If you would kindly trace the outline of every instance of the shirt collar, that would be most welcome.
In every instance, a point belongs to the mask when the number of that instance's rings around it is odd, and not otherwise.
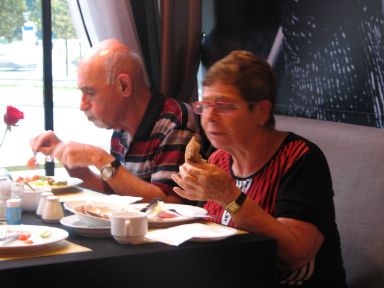
[[[134,137],[135,139],[137,138],[144,137],[150,134],[153,129],[153,127],[158,119],[160,114],[163,109],[164,104],[165,100],[165,96],[160,93],[152,91],[152,94],[142,121],[140,124],[138,129]]]

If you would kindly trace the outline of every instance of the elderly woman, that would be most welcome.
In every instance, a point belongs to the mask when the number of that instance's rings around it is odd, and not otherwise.
[[[202,101],[193,103],[194,112],[201,115],[201,124],[208,139],[217,150],[210,156],[207,163],[186,163],[179,167],[179,175],[173,173],[172,178],[178,185],[173,191],[187,199],[205,201],[204,207],[209,214],[217,215],[216,222],[274,238],[277,242],[279,281],[279,287],[345,287],[345,273],[341,256],[340,239],[335,219],[332,182],[327,160],[318,146],[304,138],[291,132],[278,131],[274,127],[273,111],[276,94],[276,78],[270,66],[263,59],[245,51],[234,51],[210,67],[204,79]]]

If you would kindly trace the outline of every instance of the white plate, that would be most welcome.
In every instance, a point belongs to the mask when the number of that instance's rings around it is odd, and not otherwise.
[[[64,189],[74,187],[82,184],[83,182],[83,180],[78,178],[71,177],[67,178],[63,178],[57,177],[52,176],[55,181],[65,181],[68,183],[65,185],[57,185],[59,186],[52,185],[52,186],[47,184],[41,185],[35,184],[33,181],[28,183],[33,187],[47,187],[51,188],[52,192],[54,193],[58,191],[60,191]],[[38,179],[36,182],[38,183]]]
[[[233,228],[225,226],[213,225],[205,225],[200,227],[198,233],[200,235],[193,237],[190,241],[200,242],[217,241],[225,239],[236,234],[237,230]]]
[[[83,222],[89,225],[93,226],[97,226],[101,227],[110,226],[110,220],[108,214],[115,212],[126,210],[128,206],[114,204],[102,201],[92,200],[77,200],[79,201],[73,200],[75,201],[66,201],[63,205],[65,209],[77,215],[78,219]],[[97,209],[101,209],[107,218],[98,217],[83,213],[80,208],[84,206],[91,206]],[[131,200],[135,202],[137,200]]]
[[[104,226],[94,226],[87,223],[82,222],[78,217],[78,215],[69,215],[71,216],[67,216],[60,219],[60,223],[63,225],[67,227],[73,228],[79,234],[83,236],[90,237],[110,237],[111,235],[110,230],[110,226],[109,224]]]
[[[0,231],[8,231],[8,233],[30,233],[30,237],[28,239],[32,240],[33,242],[29,244],[24,241],[20,240],[15,240],[11,242],[0,240],[0,253],[5,252],[21,252],[35,250],[43,248],[48,245],[65,239],[69,236],[68,232],[62,229],[53,227],[46,226],[28,225],[0,225]],[[49,237],[42,237],[41,234],[49,230]]]
[[[207,214],[207,211],[203,208],[196,206],[181,204],[164,203],[166,209],[173,209],[184,216],[178,216],[171,218],[158,218],[160,217],[152,218],[148,218],[149,227],[161,227],[172,226],[190,222],[196,220],[196,217],[200,217]],[[135,204],[128,205],[132,208],[136,210],[140,210],[149,204],[147,203],[139,203]]]

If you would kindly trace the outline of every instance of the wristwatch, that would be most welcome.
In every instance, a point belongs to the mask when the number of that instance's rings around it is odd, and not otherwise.
[[[116,159],[114,161],[106,165],[100,169],[100,172],[102,179],[106,181],[110,179],[114,174],[115,176],[116,170],[117,170],[120,165],[121,167],[121,162]]]
[[[243,204],[247,197],[245,193],[241,192],[239,196],[233,201],[228,204],[224,209],[232,215],[236,213],[240,208],[242,204]]]

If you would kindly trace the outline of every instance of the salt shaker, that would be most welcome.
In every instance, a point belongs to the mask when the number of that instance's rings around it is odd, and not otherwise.
[[[8,225],[16,225],[21,224],[22,216],[21,199],[19,198],[15,198],[17,199],[8,199],[6,203],[7,206],[6,211],[6,221]]]
[[[42,192],[40,195],[40,197],[36,211],[36,215],[39,217],[42,217],[43,212],[45,203],[46,201],[46,197],[55,195],[51,192]]]
[[[45,202],[43,210],[42,217],[43,221],[47,223],[59,223],[60,219],[64,217],[64,212],[60,202],[59,201],[59,197],[57,196],[47,196]]]

